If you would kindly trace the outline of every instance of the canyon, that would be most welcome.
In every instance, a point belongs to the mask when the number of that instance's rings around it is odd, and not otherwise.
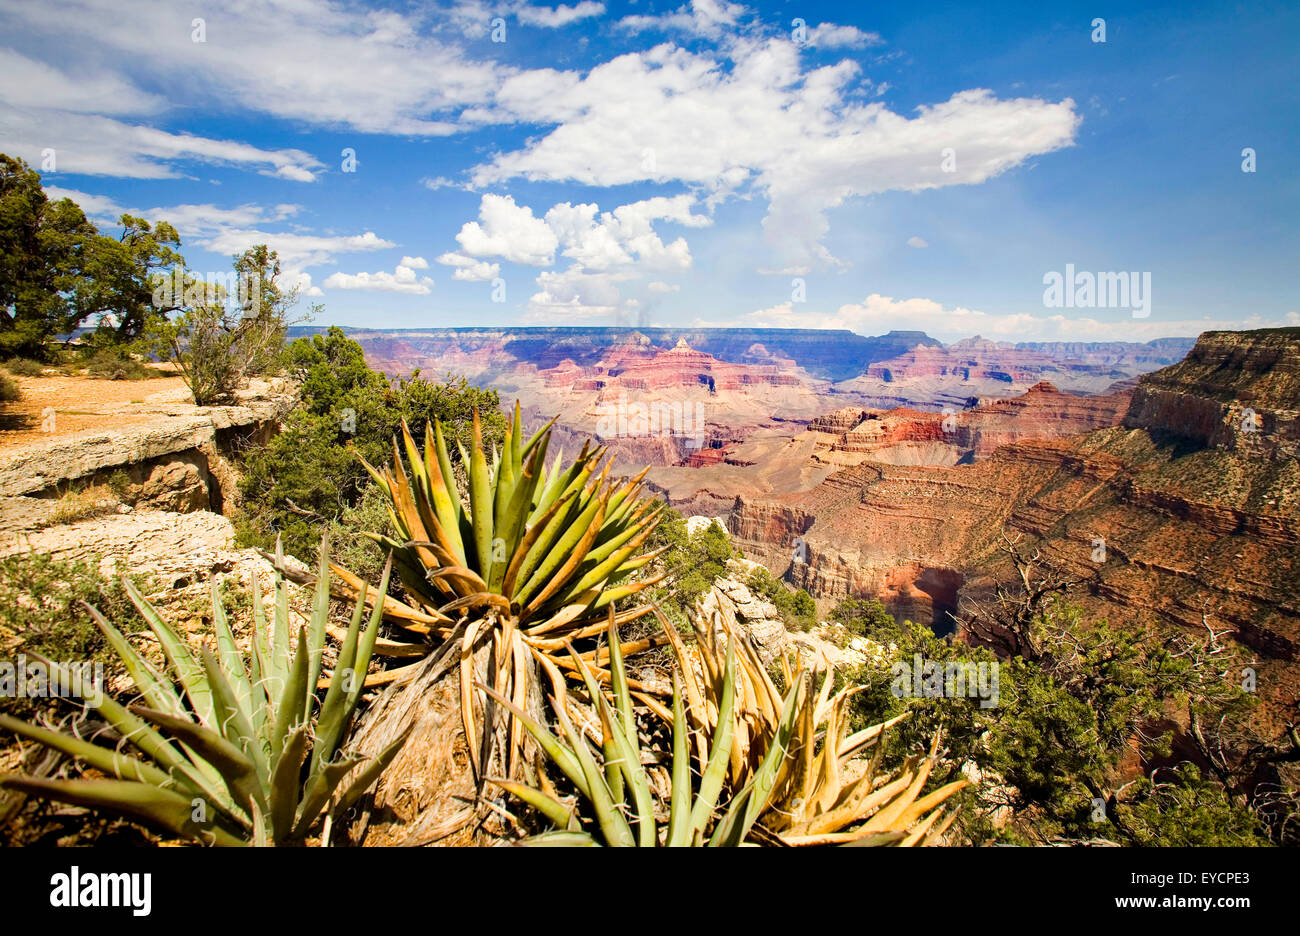
[[[808,490],[865,456],[901,463],[950,464],[985,456],[1002,442],[1025,437],[1053,437],[1105,425],[1137,376],[1180,361],[1192,345],[1191,339],[1171,338],[1148,342],[1006,343],[976,338],[945,345],[922,332],[897,330],[869,338],[846,330],[801,329],[541,327],[380,330],[343,329],[364,348],[368,364],[394,377],[419,370],[427,377],[453,374],[499,391],[505,405],[518,398],[531,427],[558,416],[554,443],[576,447],[592,435],[611,448],[618,471],[633,472],[650,464],[650,484],[683,511],[709,513],[728,506],[737,494],[756,496]],[[839,411],[842,420],[857,412],[858,433],[851,439],[830,439],[815,422]],[[872,423],[867,413],[895,410],[890,417]],[[995,402],[1020,399],[999,410]],[[319,330],[299,327],[295,335]]]
[[[1300,460],[1300,329],[1204,333],[1184,361],[1140,378],[1114,424],[1076,435],[1011,439],[967,464],[910,463],[869,457],[833,473],[809,490],[758,497],[738,495],[727,514],[728,527],[745,554],[829,605],[842,596],[879,597],[894,614],[951,632],[959,603],[988,597],[994,584],[1015,573],[1000,547],[1005,536],[1021,536],[1055,566],[1082,583],[1070,596],[1093,618],[1184,629],[1226,631],[1255,657],[1261,695],[1277,713],[1293,708],[1300,682]],[[853,414],[816,423],[850,438]]]

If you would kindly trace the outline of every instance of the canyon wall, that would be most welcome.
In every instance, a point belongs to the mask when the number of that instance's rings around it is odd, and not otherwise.
[[[1300,332],[1272,331],[1204,334],[1186,362],[1141,378],[1121,424],[1062,439],[1012,441],[972,464],[949,467],[864,462],[835,473],[812,490],[766,499],[736,498],[728,525],[745,552],[823,600],[845,595],[880,597],[894,612],[941,627],[955,596],[945,590],[954,585],[961,595],[979,596],[1010,571],[997,550],[1003,534],[1025,536],[1053,561],[1086,582],[1075,597],[1093,616],[1204,631],[1204,623],[1234,629],[1237,639],[1258,655],[1273,705],[1300,689],[1300,465],[1295,456],[1295,418],[1300,406]],[[837,428],[851,421],[839,414],[821,424]],[[803,562],[795,561],[795,537],[803,544]],[[1246,408],[1253,410],[1255,422],[1242,424]]]

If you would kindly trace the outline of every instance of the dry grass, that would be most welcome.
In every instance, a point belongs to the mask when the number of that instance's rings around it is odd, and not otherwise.
[[[112,493],[101,488],[87,488],[87,489],[68,491],[58,497],[56,506],[38,525],[37,529],[74,523],[83,520],[114,513],[117,507],[117,500]]]

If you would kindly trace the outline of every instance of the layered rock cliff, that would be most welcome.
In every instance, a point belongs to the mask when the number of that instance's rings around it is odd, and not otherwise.
[[[1094,616],[1203,630],[1204,622],[1231,629],[1261,660],[1261,692],[1278,705],[1300,686],[1300,465],[1295,456],[1295,416],[1300,407],[1300,335],[1293,331],[1203,334],[1186,362],[1141,378],[1122,424],[1065,439],[1011,442],[975,464],[943,467],[865,462],[832,475],[811,491],[762,500],[737,498],[728,525],[747,553],[820,598],[847,595],[881,597],[893,611],[944,628],[960,595],[977,595],[1007,571],[996,549],[1003,532],[1026,535],[1052,560],[1088,582],[1077,597]],[[1244,409],[1254,411],[1254,429],[1243,429]],[[803,544],[802,563],[791,546],[797,538]]]

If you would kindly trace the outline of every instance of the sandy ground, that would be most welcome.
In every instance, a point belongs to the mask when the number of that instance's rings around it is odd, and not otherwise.
[[[183,381],[179,376],[136,380],[111,380],[77,376],[54,375],[37,377],[15,377],[23,395],[20,401],[0,404],[0,452],[39,441],[45,442],[87,431],[112,429],[157,418],[156,405],[193,402]],[[49,429],[43,414],[49,406],[54,408],[53,430]]]

